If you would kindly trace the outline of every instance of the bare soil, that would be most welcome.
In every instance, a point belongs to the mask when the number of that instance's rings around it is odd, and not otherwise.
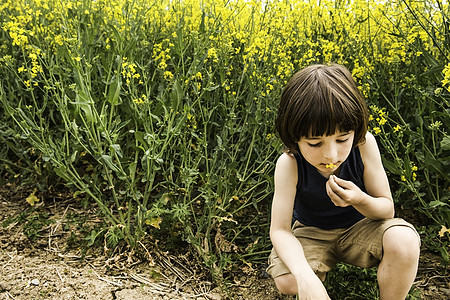
[[[31,207],[26,199],[32,191],[19,188],[7,183],[0,187],[0,300],[6,299],[158,299],[294,299],[283,295],[277,291],[272,281],[263,270],[246,270],[233,276],[234,280],[225,287],[219,287],[210,282],[205,270],[196,265],[189,253],[176,255],[152,249],[148,250],[145,259],[136,257],[133,252],[123,250],[107,257],[99,247],[86,252],[85,247],[78,247],[73,241],[83,236],[75,221],[93,224],[99,222],[93,210],[81,208],[79,202],[57,193],[51,198],[36,203],[42,213],[36,219],[37,228],[25,228],[16,217]],[[423,299],[439,300],[450,299],[450,286],[449,269],[442,266],[439,257],[425,252],[421,258],[419,272],[415,285],[422,295]],[[38,220],[44,215],[46,220]],[[29,238],[30,235],[35,236],[34,240]],[[29,213],[28,220],[34,215]],[[9,222],[15,218],[16,222]]]

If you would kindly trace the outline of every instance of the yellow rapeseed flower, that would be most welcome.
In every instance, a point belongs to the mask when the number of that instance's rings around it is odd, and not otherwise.
[[[438,234],[440,238],[444,237],[445,233],[446,233],[450,234],[450,229],[447,229],[446,226],[442,225],[441,229]]]
[[[165,71],[163,74],[163,75],[166,80],[170,80],[173,79],[174,76],[172,72],[168,71]]]
[[[383,117],[379,118],[376,119],[380,126],[381,124],[381,126],[384,125],[387,121],[387,119]]]
[[[62,46],[63,44],[63,37],[60,35],[56,35],[54,38],[54,42],[59,45]]]
[[[215,48],[212,48],[208,49],[207,53],[207,57],[208,59],[212,59],[215,63],[216,61],[217,63],[218,59],[217,53]]]

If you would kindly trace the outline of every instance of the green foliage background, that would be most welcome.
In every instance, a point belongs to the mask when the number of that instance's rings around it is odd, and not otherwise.
[[[248,264],[264,262],[270,248],[268,232],[274,162],[283,149],[272,128],[280,92],[291,75],[300,68],[315,63],[339,62],[351,70],[370,106],[373,117],[370,129],[377,137],[398,207],[413,211],[417,217],[424,244],[448,262],[450,227],[449,187],[450,139],[447,132],[450,122],[449,6],[447,1],[319,1],[231,1],[100,0],[95,1],[7,0],[0,3],[0,96],[2,104],[0,111],[0,172],[21,176],[23,184],[35,186],[42,192],[58,182],[72,191],[75,197],[95,202],[105,222],[103,229],[91,233],[90,240],[102,239],[110,249],[122,242],[135,248],[159,240],[170,250],[185,241],[215,276],[220,277],[237,261]]]

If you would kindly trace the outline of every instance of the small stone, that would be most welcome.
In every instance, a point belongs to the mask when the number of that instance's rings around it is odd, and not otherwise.
[[[450,289],[442,288],[439,289],[442,291],[444,295],[450,296]]]
[[[33,279],[32,281],[31,279],[31,284],[37,286],[38,286],[40,282],[39,281],[38,279]]]
[[[10,283],[6,282],[0,282],[0,292],[7,291],[8,291],[12,288],[11,287]]]

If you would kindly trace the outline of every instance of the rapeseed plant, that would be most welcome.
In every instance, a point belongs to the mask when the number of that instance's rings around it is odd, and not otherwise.
[[[370,129],[380,142],[384,163],[393,181],[396,203],[420,206],[421,212],[434,221],[433,233],[436,237],[442,225],[448,227],[448,142],[450,75],[448,36],[448,1],[374,1],[270,1],[182,0],[174,1],[78,0],[66,1],[44,0],[5,0],[0,3],[0,69],[2,73],[0,96],[3,106],[0,117],[27,145],[40,153],[41,165],[62,178],[76,190],[96,201],[106,218],[104,239],[114,244],[123,241],[137,247],[141,241],[165,232],[189,243],[216,275],[233,266],[229,259],[256,262],[265,260],[270,244],[267,237],[267,213],[272,191],[271,175],[275,158],[282,147],[272,131],[280,90],[296,70],[313,63],[341,63],[349,68],[371,107]],[[220,234],[220,238],[239,246],[227,252],[213,241]],[[405,201],[400,193],[407,190],[415,196]],[[88,171],[83,162],[90,162]]]

